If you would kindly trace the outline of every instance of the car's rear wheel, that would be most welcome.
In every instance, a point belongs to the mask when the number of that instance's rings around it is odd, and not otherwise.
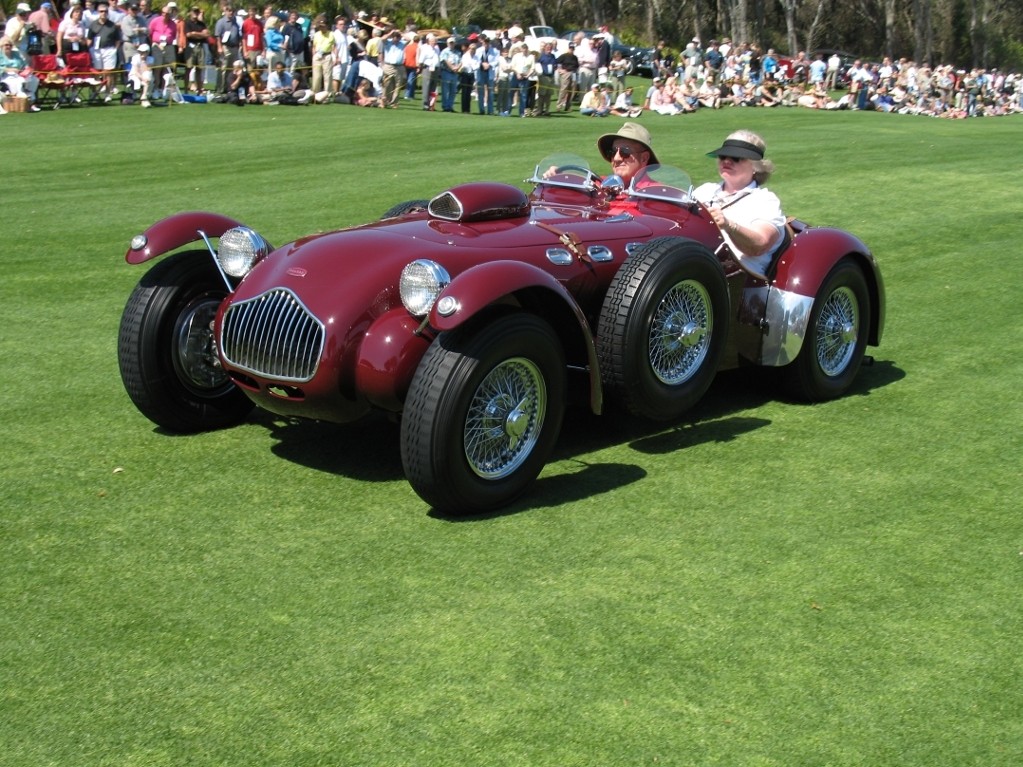
[[[501,316],[485,325],[477,324],[441,334],[427,351],[413,379],[402,418],[401,449],[405,473],[414,490],[434,508],[455,513],[471,513],[499,508],[516,499],[530,486],[544,466],[557,440],[563,418],[566,381],[565,362],[560,340],[548,324],[535,316],[519,313]]]
[[[699,242],[674,238],[660,238],[628,256],[609,286],[600,317],[597,347],[605,389],[633,414],[656,420],[673,420],[694,405],[706,391],[714,377],[724,349],[728,325],[728,293],[723,269],[715,256]]]
[[[138,409],[153,422],[171,431],[188,433],[220,428],[238,423],[251,411],[253,404],[231,381],[218,364],[213,347],[212,321],[220,304],[227,295],[227,290],[208,253],[203,251],[190,251],[177,254],[157,263],[142,279],[131,294],[122,315],[118,341],[118,360],[122,380],[129,396]]]
[[[838,397],[845,393],[853,383],[863,360],[867,338],[870,312],[870,295],[862,269],[850,260],[841,260],[831,271],[818,292],[810,316],[807,334],[797,359],[784,369],[786,389],[794,396],[809,401],[821,401]]]

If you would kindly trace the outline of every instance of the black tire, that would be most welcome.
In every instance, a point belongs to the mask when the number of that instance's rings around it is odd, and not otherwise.
[[[699,242],[674,238],[658,238],[628,257],[612,281],[602,307],[596,341],[603,383],[610,397],[621,402],[634,415],[660,421],[676,419],[700,399],[714,378],[724,350],[729,320],[729,301],[725,275],[717,258]]]
[[[174,432],[189,433],[226,427],[242,421],[254,405],[216,363],[213,351],[211,324],[218,307],[228,292],[207,251],[190,251],[176,254],[158,263],[144,276],[131,295],[122,315],[118,341],[118,360],[122,380],[131,400],[144,415],[156,424]]]
[[[391,218],[398,217],[410,212],[428,209],[429,200],[410,200],[394,205],[382,215],[381,220]]]
[[[402,418],[401,451],[405,474],[416,493],[434,508],[452,513],[471,513],[497,509],[515,500],[531,485],[547,461],[559,435],[565,407],[566,365],[560,340],[548,323],[532,315],[518,313],[501,316],[486,325],[462,328],[440,335],[427,351],[413,379]]]
[[[831,270],[818,293],[811,312],[806,336],[797,359],[784,369],[784,381],[787,391],[794,397],[812,402],[836,398],[844,394],[852,384],[860,368],[865,350],[871,313],[870,294],[862,269],[851,260],[843,259]]]

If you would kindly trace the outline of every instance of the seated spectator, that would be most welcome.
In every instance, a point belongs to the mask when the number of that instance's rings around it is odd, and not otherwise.
[[[720,90],[713,77],[707,77],[699,87],[698,96],[699,104],[705,107],[716,109],[720,108]]]
[[[611,109],[600,89],[599,85],[594,83],[582,98],[579,111],[581,115],[602,117],[606,116],[610,113]]]
[[[130,62],[129,80],[134,90],[140,91],[141,106],[148,109],[151,105],[149,95],[153,74],[148,62],[148,55],[151,47],[147,44],[142,43],[137,46],[136,51]]]
[[[358,106],[371,107],[382,107],[383,103],[381,99],[375,95],[371,81],[365,78],[360,78],[359,82],[356,88],[354,96],[353,103]]]
[[[315,94],[310,90],[302,89],[296,75],[286,70],[285,61],[280,59],[275,62],[274,68],[268,77],[266,103],[273,104],[309,104]]]
[[[40,109],[36,103],[36,93],[39,82],[29,67],[24,55],[14,45],[12,40],[5,35],[0,40],[0,81],[11,96],[28,98],[29,103],[28,110],[39,113]]]
[[[665,83],[662,81],[655,81],[654,89],[650,96],[650,109],[653,111],[663,115],[677,115],[682,111],[672,96],[665,92]]]
[[[632,99],[633,89],[631,86],[626,88],[623,92],[619,94],[610,112],[616,116],[631,117],[639,117],[642,113],[642,108],[633,104]]]
[[[245,62],[240,59],[233,62],[232,71],[228,78],[228,101],[243,107],[246,103],[253,103],[257,101],[253,80],[246,68]]]

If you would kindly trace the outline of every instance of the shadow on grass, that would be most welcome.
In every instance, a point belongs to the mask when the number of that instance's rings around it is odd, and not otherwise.
[[[768,419],[735,413],[754,410],[781,397],[777,370],[750,367],[720,373],[703,399],[680,422],[665,424],[632,417],[613,406],[599,417],[583,407],[569,408],[551,461],[574,461],[582,469],[539,478],[523,500],[495,512],[478,515],[453,516],[431,511],[431,517],[454,521],[483,520],[567,503],[599,495],[643,479],[647,473],[641,466],[630,463],[588,463],[575,457],[624,444],[641,454],[666,454],[710,442],[730,442],[772,423]],[[400,456],[400,425],[381,414],[372,414],[353,424],[343,425],[283,418],[257,410],[251,420],[265,427],[276,442],[270,450],[280,458],[323,472],[370,482],[400,481],[404,477]],[[847,396],[865,396],[906,376],[894,363],[878,361],[863,369]]]

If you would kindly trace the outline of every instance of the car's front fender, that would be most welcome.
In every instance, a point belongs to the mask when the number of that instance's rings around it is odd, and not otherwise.
[[[575,330],[570,330],[564,323],[555,322],[555,330],[568,343],[581,343],[590,380],[590,405],[595,413],[601,413],[603,400],[599,365],[591,329],[581,308],[566,288],[552,276],[541,269],[526,263],[513,261],[494,261],[475,266],[461,273],[442,291],[429,316],[429,324],[438,331],[450,331],[466,323],[489,307],[504,303],[512,303],[529,309],[539,304],[550,314],[571,314],[575,319]]]
[[[129,264],[140,264],[158,257],[188,244],[202,239],[200,232],[209,237],[218,237],[228,230],[242,224],[234,219],[220,214],[200,211],[189,211],[175,214],[153,224],[142,233],[134,237],[125,257]]]

